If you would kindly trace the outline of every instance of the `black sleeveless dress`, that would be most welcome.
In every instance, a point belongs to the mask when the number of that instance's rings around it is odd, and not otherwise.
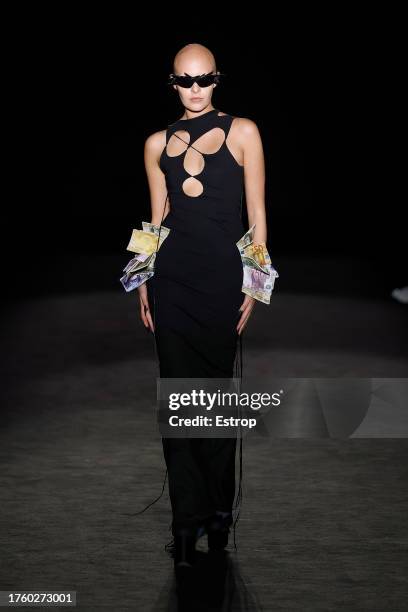
[[[221,115],[216,108],[191,119],[180,119],[167,127],[166,144],[160,159],[160,167],[165,174],[171,210],[162,223],[171,230],[156,255],[155,274],[147,283],[154,307],[155,334],[161,377],[232,377],[238,337],[236,327],[240,314],[238,310],[245,296],[242,292],[243,272],[242,260],[236,243],[245,232],[241,219],[241,208],[243,188],[243,166],[239,165],[225,143],[234,117],[228,114]],[[168,153],[171,138],[174,144],[171,157]]]
[[[160,377],[171,378],[227,378],[233,376],[239,337],[236,328],[240,315],[239,309],[246,295],[241,291],[243,280],[243,265],[236,243],[245,232],[241,218],[244,173],[225,143],[234,117],[214,109],[191,119],[180,119],[166,128],[166,145],[160,159],[160,167],[165,174],[171,210],[162,223],[171,230],[156,255],[154,276],[147,281],[149,302],[152,306]],[[169,479],[169,490],[173,513],[172,534],[188,529],[194,534],[205,519],[217,512],[227,514],[231,525],[235,485],[235,460],[236,438],[161,438]]]

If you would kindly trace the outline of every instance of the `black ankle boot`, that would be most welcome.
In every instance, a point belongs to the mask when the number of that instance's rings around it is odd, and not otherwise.
[[[229,533],[229,529],[225,530],[221,530],[208,533],[208,547],[210,551],[220,551],[224,549],[228,544]]]
[[[209,519],[206,524],[206,528],[208,536],[208,546],[209,550],[213,551],[217,551],[222,550],[226,547],[228,543],[229,533],[229,527],[230,519],[228,516],[226,519],[218,515],[215,515]]]
[[[176,568],[185,567],[191,567],[194,565],[196,558],[196,535],[192,535],[191,533],[185,533],[177,533],[174,537],[175,544],[174,557],[174,565]]]

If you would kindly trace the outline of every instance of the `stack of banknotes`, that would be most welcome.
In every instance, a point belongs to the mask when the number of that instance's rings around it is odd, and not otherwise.
[[[270,257],[264,242],[254,244],[253,238],[255,223],[239,240],[236,244],[240,252],[243,266],[243,280],[242,291],[257,300],[269,305],[272,291],[274,287],[275,278],[279,277],[278,273],[272,265]]]
[[[142,222],[143,230],[133,229],[130,241],[126,249],[137,254],[131,259],[123,270],[126,273],[119,279],[127,293],[134,290],[153,276],[156,254],[163,242],[169,234],[170,229],[162,225],[161,227],[147,222]]]
[[[254,244],[253,238],[255,223],[239,240],[236,244],[241,256],[243,268],[243,280],[242,291],[255,299],[264,303],[269,304],[275,280],[279,275],[272,265],[270,257],[264,242]],[[161,245],[170,233],[170,229],[162,225],[161,227],[147,222],[142,222],[143,230],[133,229],[130,241],[126,249],[136,253],[123,270],[124,274],[119,280],[127,292],[134,290],[153,276],[156,254]]]

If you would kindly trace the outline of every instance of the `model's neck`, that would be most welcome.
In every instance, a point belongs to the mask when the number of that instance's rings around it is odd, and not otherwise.
[[[211,106],[199,112],[195,113],[194,113],[185,109],[185,112],[182,118],[184,120],[188,120],[200,117],[201,116],[215,110],[215,108]]]

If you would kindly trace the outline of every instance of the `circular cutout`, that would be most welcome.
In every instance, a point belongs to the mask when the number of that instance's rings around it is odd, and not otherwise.
[[[193,177],[188,177],[183,183],[182,187],[185,194],[191,197],[197,197],[203,193],[203,184],[197,179]]]

